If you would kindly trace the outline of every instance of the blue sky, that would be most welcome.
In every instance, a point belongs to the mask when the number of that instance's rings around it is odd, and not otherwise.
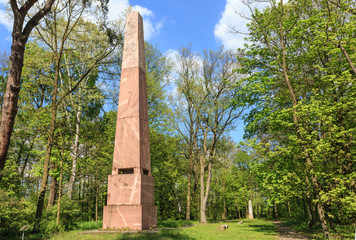
[[[235,34],[231,34],[231,26],[236,27],[239,31],[246,32],[245,25],[248,21],[240,15],[243,14],[248,15],[247,7],[242,4],[241,0],[110,0],[109,5],[109,19],[113,20],[117,18],[119,14],[129,6],[132,5],[134,10],[139,11],[143,17],[144,21],[145,39],[152,44],[157,46],[161,52],[167,54],[167,56],[174,56],[178,48],[191,44],[191,48],[198,53],[202,53],[203,49],[209,49],[216,50],[222,45],[227,49],[235,49],[243,46],[243,35]],[[10,52],[11,38],[11,22],[8,18],[5,10],[8,0],[0,0],[0,52],[5,51]],[[238,128],[230,134],[236,142],[242,140],[243,130],[242,123],[240,123]]]

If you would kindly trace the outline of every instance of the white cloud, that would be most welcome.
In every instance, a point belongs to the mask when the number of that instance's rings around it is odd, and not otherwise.
[[[149,40],[152,37],[159,33],[159,31],[162,26],[153,23],[154,18],[155,16],[153,12],[149,9],[138,5],[136,5],[132,7],[133,12],[134,11],[138,11],[141,15],[143,17],[144,31],[145,40]],[[109,12],[108,16],[109,20],[113,20],[118,18],[120,14],[130,6],[130,4],[129,0],[110,0],[109,3]]]
[[[163,23],[162,20],[159,22],[155,24],[153,23],[154,13],[150,10],[146,8],[141,6],[136,5],[132,7],[134,11],[138,11],[141,15],[143,17],[144,31],[145,40],[149,40],[152,37],[159,34],[161,27],[163,27]]]
[[[214,32],[215,38],[223,44],[226,49],[236,49],[243,46],[245,42],[244,38],[246,35],[234,33],[232,30],[232,26],[236,30],[243,33],[247,33],[246,23],[248,23],[248,20],[241,16],[249,16],[250,12],[249,8],[244,4],[243,5],[242,0],[226,0],[225,8],[218,22],[215,26]],[[252,8],[256,7],[261,8],[265,7],[267,3],[258,3],[258,5],[254,5]]]
[[[118,19],[118,18],[124,10],[126,10],[130,5],[128,0],[110,0],[109,3],[109,11],[108,16],[109,20],[111,20]]]
[[[165,18],[162,18],[159,22],[155,24],[155,28],[158,35],[159,34],[162,27],[164,26]]]
[[[178,76],[177,71],[177,67],[179,52],[177,50],[173,49],[169,49],[163,54],[170,63],[172,63],[173,66],[171,71],[170,74],[170,79],[176,79]]]
[[[179,54],[178,50],[172,49],[168,49],[170,50],[167,50],[164,54],[165,57],[174,63],[176,63],[178,59]]]
[[[141,16],[144,17],[153,17],[154,15],[152,11],[144,7],[138,5],[134,5],[136,6],[133,6],[133,10],[136,11],[140,12]]]

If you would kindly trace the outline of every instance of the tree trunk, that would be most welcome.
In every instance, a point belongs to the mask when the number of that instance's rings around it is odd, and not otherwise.
[[[48,202],[48,207],[50,207],[54,205],[55,199],[56,194],[58,185],[57,179],[55,177],[51,176],[51,184],[49,197]]]
[[[34,142],[35,142],[34,140],[31,144],[29,152],[28,150],[27,153],[26,157],[24,161],[24,163],[22,167],[20,175],[22,180],[23,176],[24,178],[24,173],[26,169],[30,154],[30,152],[33,148]]]
[[[201,154],[200,157],[200,219],[201,223],[207,223],[206,212],[206,204],[204,204],[204,199],[205,195],[204,192],[205,191],[204,187],[205,183],[204,185],[205,166],[204,161],[205,160],[203,156]]]
[[[223,180],[223,185],[222,183],[223,191],[223,211],[222,216],[221,216],[223,220],[225,220],[227,216],[227,212],[226,201],[225,193],[226,195],[226,182],[224,178]]]
[[[95,178],[94,176],[95,184],[95,194],[96,192],[95,197],[95,222],[97,225],[98,221],[98,203],[99,189],[98,172],[97,168],[95,171]]]
[[[59,77],[60,57],[57,57],[56,61],[56,65],[55,76],[53,82],[54,84],[52,100],[51,119],[51,125],[50,130],[48,135],[48,139],[43,169],[43,173],[37,207],[33,232],[38,232],[39,230],[41,217],[44,204],[44,200],[47,186],[49,171],[49,165],[51,156],[51,152],[53,147],[55,131],[56,129],[57,107],[58,81]]]
[[[56,223],[58,227],[59,224],[60,215],[61,201],[62,184],[63,182],[63,151],[62,153],[61,169],[60,176],[60,180],[59,185],[58,196],[57,213],[57,218]]]
[[[273,202],[273,206],[274,220],[279,220],[278,211],[276,202]]]
[[[291,214],[290,201],[287,201],[288,215],[290,221],[291,218]]]
[[[21,158],[25,142],[26,142],[26,139],[23,139],[22,143],[20,147],[18,155],[16,164],[19,165],[20,165],[21,161]]]
[[[68,185],[68,198],[71,199],[72,199],[72,195],[74,183],[75,181],[77,165],[78,152],[79,142],[80,125],[81,115],[81,110],[79,105],[78,110],[78,111],[76,115],[76,124],[75,139],[73,145],[73,155],[72,153],[73,158],[72,163],[72,167],[70,179]]]
[[[201,187],[201,223],[207,223],[206,207],[210,189],[210,185],[212,170],[212,161],[213,160],[209,159],[208,168],[208,173],[206,185],[205,190],[204,187],[204,173],[205,166],[204,161],[205,163],[205,159],[202,155],[201,157],[202,158],[201,163],[201,171],[200,175]]]
[[[223,200],[223,211],[222,216],[221,216],[223,220],[225,220],[227,216],[227,211],[225,197]]]
[[[190,169],[188,176],[188,181],[187,194],[187,198],[186,215],[186,221],[190,221],[190,217],[191,201],[191,171]]]
[[[44,200],[47,186],[49,171],[49,165],[51,154],[52,149],[53,147],[54,137],[56,118],[57,110],[56,112],[56,107],[52,106],[52,111],[51,116],[52,114],[51,121],[51,126],[48,138],[47,148],[46,151],[44,163],[42,180],[40,188],[39,199],[38,197],[37,207],[33,232],[38,232],[39,230],[41,217],[44,204]]]
[[[18,103],[21,81],[21,77],[25,47],[28,38],[32,30],[38,23],[51,9],[54,0],[47,0],[41,9],[29,19],[24,28],[25,17],[36,1],[27,1],[24,5],[19,8],[16,0],[10,0],[10,4],[14,18],[13,23],[11,52],[10,56],[9,73],[5,92],[3,96],[2,112],[0,126],[0,174],[5,166],[6,158],[9,147],[15,119],[18,109],[17,103]]]
[[[289,79],[287,67],[286,56],[286,50],[284,40],[285,38],[283,28],[283,16],[284,12],[283,4],[283,0],[281,0],[281,13],[276,9],[276,13],[279,18],[280,39],[280,43],[282,51],[282,63],[280,63],[281,68],[282,67],[284,78],[286,82],[293,105],[293,120],[297,135],[298,139],[300,140],[300,144],[306,159],[306,163],[307,167],[311,173],[312,184],[316,194],[316,199],[318,200],[317,207],[324,236],[325,240],[330,238],[328,227],[326,222],[324,210],[324,206],[320,202],[321,199],[320,194],[320,185],[316,176],[312,159],[308,149],[305,145],[305,140],[300,131],[300,126],[297,114],[297,110],[298,102],[294,89]]]
[[[17,105],[19,97],[20,87],[21,71],[22,73],[23,62],[25,46],[26,42],[23,35],[19,32],[12,31],[13,40],[11,48],[10,62],[9,67],[9,73],[5,92],[3,96],[3,104],[1,113],[0,134],[0,172],[4,169],[6,160],[7,153],[9,148],[10,142],[16,115],[18,111],[18,105]]]

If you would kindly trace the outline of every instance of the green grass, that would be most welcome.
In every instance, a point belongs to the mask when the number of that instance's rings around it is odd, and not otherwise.
[[[276,239],[277,234],[276,229],[273,223],[269,221],[257,219],[251,220],[245,219],[241,225],[237,224],[238,220],[227,222],[224,223],[228,225],[228,229],[221,231],[216,229],[223,223],[203,224],[190,228],[186,228],[182,230],[182,233],[185,233],[193,239],[207,239],[211,240],[218,239],[237,239],[241,240],[248,239],[259,239],[263,240]]]
[[[94,221],[88,221],[90,222],[86,221],[88,222],[81,222],[77,223],[77,227],[76,225],[75,229],[86,230],[92,230],[102,228],[102,221],[98,221],[98,223],[97,223]]]
[[[180,228],[180,226],[190,225],[183,221],[166,221],[158,223],[160,227],[179,227],[176,229],[163,229],[156,233],[148,233],[144,232],[140,233],[127,233],[105,234],[102,233],[98,234],[85,235],[78,231],[74,231],[57,234],[50,237],[50,239],[61,240],[97,240],[119,240],[123,239],[128,240],[149,240],[154,239],[169,240],[173,239],[182,240],[194,240],[203,239],[212,240],[217,239],[221,240],[228,239],[237,239],[241,240],[254,239],[269,240],[276,239],[277,234],[275,226],[272,222],[264,220],[255,219],[253,220],[244,220],[242,225],[237,224],[238,220],[223,222],[204,224],[198,224],[191,227],[184,228]],[[216,229],[222,224],[228,224],[228,229],[221,231]]]

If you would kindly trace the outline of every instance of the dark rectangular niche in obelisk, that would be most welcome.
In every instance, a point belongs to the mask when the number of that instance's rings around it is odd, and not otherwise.
[[[145,54],[143,28],[143,23],[142,18],[138,12],[132,12],[127,14],[125,33],[119,101],[116,129],[112,174],[108,176],[108,187],[107,204],[104,208],[103,217],[103,229],[123,229],[142,230],[156,227],[157,223],[157,208],[154,204],[154,180],[151,174],[149,136],[147,100],[147,92],[145,68]]]

